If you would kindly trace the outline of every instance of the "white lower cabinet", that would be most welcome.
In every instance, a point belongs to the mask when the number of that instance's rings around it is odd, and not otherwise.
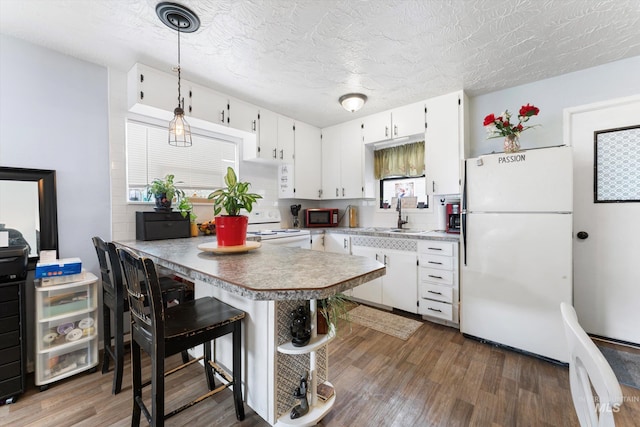
[[[42,390],[47,388],[48,384],[93,368],[98,365],[98,316],[97,277],[87,271],[83,280],[65,284],[35,287],[36,301],[36,360],[35,383]]]
[[[325,232],[324,239],[324,251],[327,252],[347,254],[351,254],[351,250],[350,237],[348,234],[334,233]]]
[[[352,254],[373,258],[386,265],[386,274],[382,277],[359,286],[352,290],[352,297],[365,301],[395,308],[417,314],[417,240],[403,239],[392,239],[364,236],[353,236],[352,241]]]
[[[459,284],[458,261],[458,242],[453,242],[422,240],[418,243],[419,257],[418,289],[419,295],[419,314],[432,317],[459,324]]]
[[[351,296],[357,299],[377,304],[382,304],[382,277],[380,277],[356,287],[351,290]],[[352,255],[362,256],[372,258],[379,260],[378,251],[374,248],[359,246],[354,246],[352,249]]]

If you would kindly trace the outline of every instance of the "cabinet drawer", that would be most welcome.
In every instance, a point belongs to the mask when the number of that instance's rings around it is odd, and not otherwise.
[[[421,267],[419,270],[419,278],[420,284],[425,283],[435,283],[450,286],[454,284],[454,275],[453,271],[441,270]]]
[[[22,368],[20,360],[18,360],[13,362],[0,365],[0,382],[11,378],[18,377],[22,374]]]
[[[95,291],[96,281],[91,284],[73,287],[65,287],[57,289],[48,289],[44,288],[38,289],[37,296],[37,306],[41,311],[40,319],[65,315],[66,314],[71,314],[82,311],[89,311],[96,308],[97,304]]]
[[[447,303],[423,299],[420,299],[420,314],[425,315],[436,317],[446,320],[453,321],[453,309],[452,305]]]
[[[455,243],[438,241],[420,240],[419,243],[418,249],[421,254],[430,254],[448,256],[454,256],[453,248]]]
[[[0,318],[0,334],[8,332],[15,331],[20,329],[20,317],[16,315],[10,317]]]
[[[14,301],[10,301],[0,302],[0,317],[6,317],[11,316],[18,315],[20,311],[20,303],[17,299]]]
[[[430,254],[419,254],[419,262],[420,266],[437,269],[449,270],[453,270],[453,264],[454,258],[449,256],[442,256]]]
[[[84,343],[70,348],[63,347],[64,350],[53,350],[50,352],[44,352],[37,355],[36,363],[38,367],[36,371],[37,375],[36,381],[36,385],[40,385],[44,382],[57,377],[62,377],[71,372],[78,372],[96,364],[97,358],[97,346]]]
[[[19,330],[10,332],[0,334],[0,349],[2,349],[20,345],[20,331]]]
[[[38,326],[38,350],[52,349],[58,346],[78,341],[87,341],[87,338],[96,336],[97,332],[97,323],[95,317],[95,313],[82,314],[67,318],[50,321],[40,322]]]
[[[17,301],[19,297],[19,288],[18,284],[12,284],[8,285],[0,286],[0,303],[8,301]]]
[[[453,288],[448,286],[443,286],[435,284],[425,283],[421,283],[419,290],[421,299],[430,299],[450,303],[453,301]]]
[[[21,347],[11,347],[0,350],[0,363],[7,363],[21,360]]]
[[[24,391],[23,382],[23,378],[19,376],[4,381],[0,381],[0,396],[6,397],[10,396],[14,394],[18,394]]]

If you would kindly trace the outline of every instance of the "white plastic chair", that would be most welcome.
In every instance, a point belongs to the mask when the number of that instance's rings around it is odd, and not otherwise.
[[[615,426],[613,414],[619,410],[623,400],[622,391],[613,371],[607,361],[597,347],[579,324],[576,313],[573,307],[565,303],[561,303],[561,311],[566,333],[569,351],[569,365],[570,387],[575,408],[581,427],[610,427]],[[593,395],[592,386],[596,396]]]

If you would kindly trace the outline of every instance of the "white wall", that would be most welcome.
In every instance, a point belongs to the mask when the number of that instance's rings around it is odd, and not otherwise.
[[[637,56],[603,65],[491,93],[470,98],[470,149],[468,158],[492,152],[503,152],[502,139],[487,139],[483,124],[484,117],[491,113],[499,114],[507,109],[513,114],[512,121],[517,120],[517,113],[522,105],[530,103],[541,109],[539,115],[530,119],[529,124],[541,124],[542,126],[527,130],[521,134],[520,141],[523,149],[563,144],[563,109],[640,93],[640,56]]]
[[[94,235],[108,236],[110,232],[111,207],[110,202],[108,162],[108,143],[107,72],[105,68],[64,55],[0,34],[0,157],[1,166],[56,170],[59,251],[60,257],[81,257],[84,268],[99,276],[99,266],[91,240]],[[27,286],[27,350],[28,372],[33,369],[35,311],[32,278],[30,274]]]
[[[0,146],[0,165],[5,166],[56,170],[59,247],[60,257],[80,257],[88,270],[99,273],[97,259],[90,238],[95,235],[109,235],[111,209],[109,195],[108,150],[107,69],[0,34]]]

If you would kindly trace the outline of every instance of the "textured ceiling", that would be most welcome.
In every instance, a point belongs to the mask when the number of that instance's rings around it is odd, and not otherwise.
[[[293,0],[179,0],[199,15],[202,27],[195,33],[181,35],[181,63],[184,77],[236,97],[321,127],[461,89],[474,96],[634,56],[640,55],[640,0]],[[168,72],[177,61],[177,34],[160,22],[155,13],[156,0],[0,0],[0,32],[99,64],[126,71],[137,61]],[[348,113],[339,106],[337,99],[346,92],[364,92],[370,99],[359,113]]]

